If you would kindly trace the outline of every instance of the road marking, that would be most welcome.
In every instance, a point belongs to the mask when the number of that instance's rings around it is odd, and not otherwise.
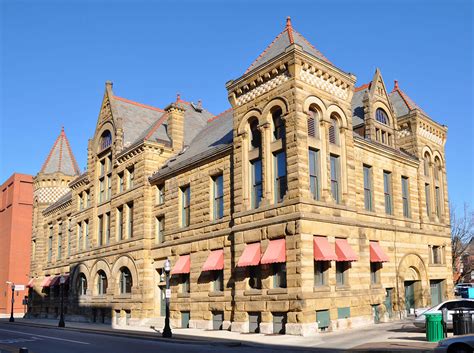
[[[48,336],[41,335],[29,333],[3,329],[0,329],[0,331],[10,332],[20,334],[31,336],[33,336],[45,338],[62,341],[87,345],[91,344],[90,343],[79,341],[65,339]]]

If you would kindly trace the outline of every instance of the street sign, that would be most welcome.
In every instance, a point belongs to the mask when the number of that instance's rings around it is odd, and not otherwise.
[[[15,285],[14,290],[17,291],[21,291],[25,290],[25,285]]]
[[[165,292],[165,298],[169,298],[167,299],[171,298],[171,289],[166,289]]]
[[[60,279],[60,284],[64,284],[66,281],[66,280],[65,276],[61,276]]]

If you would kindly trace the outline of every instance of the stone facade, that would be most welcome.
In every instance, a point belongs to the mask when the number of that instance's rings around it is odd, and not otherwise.
[[[67,319],[111,322],[115,325],[164,325],[164,259],[169,259],[174,266],[187,259],[190,270],[173,268],[171,279],[171,323],[176,327],[219,328],[242,332],[256,331],[305,335],[404,316],[411,310],[452,296],[452,285],[449,217],[444,150],[447,128],[433,121],[396,86],[390,94],[378,69],[370,84],[354,88],[356,77],[335,67],[288,24],[284,30],[243,76],[226,84],[232,109],[209,119],[189,138],[194,128],[188,125],[205,118],[202,107],[178,99],[162,110],[114,97],[111,83],[107,83],[95,134],[89,143],[87,171],[68,183],[69,193],[46,208],[37,207],[33,235],[43,245],[32,259],[31,277],[36,279],[30,311],[31,316],[57,316],[58,286],[49,286],[44,278],[68,274]],[[256,266],[238,265],[249,244],[261,243]],[[201,270],[211,254],[223,249],[223,263],[209,271]],[[150,117],[150,123],[128,143],[135,127],[126,122],[137,113],[137,124]],[[338,257],[324,262],[316,255],[321,249]],[[348,245],[356,257],[345,262],[343,247]],[[322,237],[327,249],[317,248],[315,237]],[[389,261],[377,259],[375,250],[379,248]],[[277,244],[285,244],[278,256]],[[127,111],[118,106],[128,101]]]

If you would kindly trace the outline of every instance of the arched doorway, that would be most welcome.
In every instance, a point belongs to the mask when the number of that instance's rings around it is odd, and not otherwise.
[[[400,263],[398,273],[399,294],[400,298],[403,294],[403,300],[400,300],[400,304],[406,311],[406,315],[414,314],[414,309],[425,306],[427,302],[426,293],[425,293],[429,288],[428,281],[428,277],[425,264],[419,255],[415,254],[407,254],[402,259]]]

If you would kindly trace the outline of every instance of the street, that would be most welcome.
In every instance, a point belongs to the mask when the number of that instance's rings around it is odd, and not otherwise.
[[[133,336],[133,332],[129,332],[122,330],[113,330],[109,332],[95,332],[82,325],[73,329],[60,329],[54,326],[48,327],[28,326],[27,322],[12,324],[2,320],[0,324],[0,353],[5,353],[1,349],[6,346],[19,348],[24,347],[29,349],[31,353],[86,353],[105,352],[109,353],[186,352],[251,352],[266,353],[280,351],[288,351],[330,353],[342,352],[364,347],[364,351],[370,350],[370,344],[374,347],[387,346],[392,344],[400,350],[408,352],[415,352],[419,348],[430,349],[434,346],[427,346],[423,332],[414,328],[410,321],[404,321],[368,326],[332,333],[324,333],[315,337],[304,337],[285,335],[243,335],[226,331],[206,331],[186,329],[175,329],[173,339],[169,340],[162,339],[160,333],[152,334],[148,332],[141,337]]]

